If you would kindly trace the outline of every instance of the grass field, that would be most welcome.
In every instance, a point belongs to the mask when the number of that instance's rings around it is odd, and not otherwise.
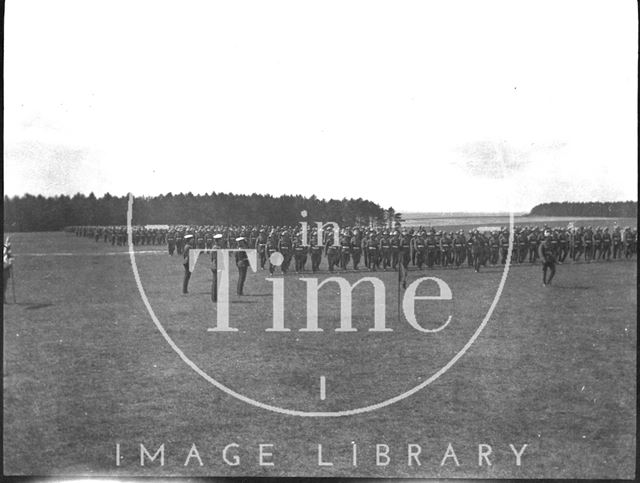
[[[632,478],[635,474],[637,309],[635,260],[560,265],[552,287],[542,288],[540,266],[513,266],[492,318],[465,355],[438,379],[409,398],[373,412],[339,418],[302,418],[273,413],[234,399],[199,376],[178,357],[154,325],[140,297],[125,249],[61,233],[17,234],[13,239],[17,304],[4,305],[4,470],[6,474],[182,475],[480,477]],[[428,378],[453,357],[472,336],[490,306],[502,274],[502,267],[483,269],[479,274],[465,268],[409,272],[409,283],[421,276],[438,276],[452,288],[453,301],[416,301],[416,315],[423,327],[436,328],[451,314],[452,322],[440,333],[422,334],[397,317],[397,274],[390,272],[339,273],[353,283],[364,275],[378,276],[385,284],[388,333],[369,332],[373,318],[372,288],[363,284],[354,290],[353,324],[359,331],[336,334],[340,309],[335,285],[320,291],[320,333],[299,332],[306,322],[305,285],[295,273],[285,276],[285,323],[290,333],[265,332],[272,319],[272,285],[265,280],[267,272],[249,273],[244,298],[235,296],[236,269],[231,272],[231,323],[239,332],[211,333],[216,310],[210,299],[211,272],[204,258],[197,264],[187,297],[181,294],[182,260],[163,253],[141,253],[136,257],[141,279],[154,311],[178,347],[205,372],[243,395],[277,406],[304,411],[336,411],[369,405],[396,396]],[[156,461],[140,467],[139,444],[153,452],[165,444],[165,466]],[[238,443],[239,466],[228,466],[221,457],[224,446]],[[259,444],[270,444],[274,466],[259,466]],[[389,465],[376,466],[376,443],[389,445]],[[407,445],[421,445],[420,466],[407,464]],[[491,466],[477,464],[479,444],[491,445]],[[198,447],[203,466],[194,459],[183,466],[193,443]],[[527,445],[519,467],[509,446]],[[440,465],[450,442],[460,466],[450,458]],[[323,458],[334,466],[318,466],[317,445],[323,445]],[[434,294],[434,285],[424,284],[418,294]],[[320,397],[320,376],[326,379],[326,399]],[[116,467],[115,444],[120,443],[121,465]],[[352,464],[352,441],[357,445],[357,467]]]

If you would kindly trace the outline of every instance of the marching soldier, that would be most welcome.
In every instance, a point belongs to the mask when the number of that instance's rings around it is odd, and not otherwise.
[[[559,244],[559,254],[558,263],[564,263],[565,260],[569,252],[569,242],[568,235],[566,230],[561,230],[558,236]]]
[[[581,227],[574,233],[573,242],[573,261],[575,262],[579,261],[580,257],[584,252],[583,227]]]
[[[454,262],[457,269],[464,263],[466,247],[466,239],[463,230],[459,230],[456,234],[453,241],[454,257]]]
[[[175,250],[176,243],[175,236],[175,231],[172,229],[168,232],[167,236],[168,250],[170,256],[172,256]]]
[[[183,262],[184,269],[185,271],[183,281],[182,293],[187,295],[188,291],[188,286],[191,275],[189,267],[189,263],[190,251],[192,247],[190,244],[194,235],[188,234],[184,236]]]
[[[379,266],[379,243],[376,239],[375,233],[372,231],[369,235],[368,239],[366,240],[365,247],[367,251],[368,255],[367,254],[368,267],[371,271],[375,271]]]
[[[423,230],[420,230],[416,236],[413,241],[414,247],[413,247],[415,255],[417,268],[421,270],[426,260],[426,245],[425,234]]]
[[[435,234],[435,230],[432,228],[428,236],[426,241],[427,249],[427,265],[429,269],[433,268],[436,258],[437,248],[438,248]]]
[[[407,269],[411,260],[411,245],[412,235],[405,230],[403,230],[402,234],[399,238],[399,262]]]
[[[359,265],[362,253],[362,237],[360,231],[356,228],[353,233],[353,237],[351,239],[351,244],[350,249],[353,262],[353,266],[354,270],[358,270],[358,265]]]
[[[340,267],[342,270],[346,270],[350,259],[350,248],[351,240],[348,233],[346,229],[340,239]]]
[[[542,267],[543,273],[543,286],[550,285],[556,270],[556,260],[554,250],[551,243],[551,233],[547,230],[544,234],[546,239],[539,245],[539,255],[543,263]],[[547,280],[547,270],[551,271]]]
[[[589,264],[593,256],[593,233],[591,227],[588,227],[585,231],[583,235],[583,240],[585,260]]]
[[[310,242],[310,251],[312,267],[312,271],[315,273],[319,270],[322,258],[323,251],[322,246],[318,245],[318,241],[317,236],[312,236]]]
[[[629,227],[625,227],[624,231],[623,236],[624,249],[625,259],[631,258],[633,254],[634,236],[632,232]],[[636,234],[637,236],[637,231]]]
[[[297,234],[293,247],[295,264],[295,269],[296,273],[303,272],[306,264],[307,259],[308,247],[303,245],[302,236],[301,234]]]
[[[593,236],[593,260],[599,260],[602,256],[602,232],[600,227],[598,227],[595,232]]]
[[[378,253],[381,258],[381,261],[383,269],[384,270],[391,266],[392,260],[392,253],[391,242],[388,231],[384,231],[380,239],[379,244],[379,249]]]
[[[531,230],[527,236],[528,252],[528,259],[529,263],[535,263],[538,257],[538,236],[535,230]]]
[[[267,241],[267,237],[266,233],[264,229],[260,229],[255,244],[255,248],[257,252],[261,269],[264,269],[267,257],[266,249]]]
[[[503,229],[499,235],[499,239],[501,255],[501,263],[502,265],[506,264],[507,254],[508,256],[509,236],[509,232],[507,229]]]
[[[605,228],[602,237],[602,256],[606,261],[610,261],[611,255],[611,250],[612,238],[608,228]]]
[[[275,267],[271,261],[271,255],[278,251],[278,243],[275,232],[272,230],[266,244],[266,253],[269,260],[269,271],[272,276],[274,273]]]
[[[400,255],[400,236],[399,231],[395,230],[392,235],[390,241],[391,261],[392,269],[395,270],[397,269],[397,265],[399,261]]]
[[[622,258],[622,239],[619,226],[616,226],[612,235],[613,257],[613,259]]]
[[[325,252],[327,255],[328,264],[330,272],[333,272],[336,265],[339,265],[340,260],[339,247],[334,241],[336,235],[333,231],[328,234],[327,239],[325,246]]]
[[[284,259],[281,267],[281,271],[286,274],[292,257],[292,243],[289,234],[289,232],[285,230],[282,234],[282,237],[279,242],[278,247],[278,251],[282,254]]]
[[[446,268],[450,262],[450,258],[451,246],[452,241],[445,231],[440,238],[440,247],[441,267]]]

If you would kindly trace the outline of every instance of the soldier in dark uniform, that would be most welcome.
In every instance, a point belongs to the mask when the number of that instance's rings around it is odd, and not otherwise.
[[[433,268],[436,258],[436,253],[438,248],[437,245],[435,233],[434,229],[431,229],[426,241],[427,251],[427,265],[429,269]]]
[[[13,256],[11,252],[11,246],[10,239],[7,237],[3,245],[3,303],[6,304],[6,293],[9,283],[10,278],[12,274]]]
[[[340,259],[340,252],[339,245],[336,243],[334,241],[337,234],[332,231],[328,234],[327,239],[325,246],[325,252],[327,256],[329,271],[333,272],[335,266],[339,265]]]
[[[318,245],[317,237],[312,235],[310,242],[310,247],[309,247],[311,259],[312,269],[314,273],[319,270],[322,258],[322,253],[323,251],[322,246]]]
[[[598,227],[595,232],[593,236],[593,260],[599,260],[602,256],[602,231],[600,227]]]
[[[378,253],[381,258],[382,267],[384,271],[385,270],[392,265],[392,255],[391,240],[388,232],[384,231],[379,241],[379,249]]]
[[[354,270],[358,270],[358,266],[360,262],[362,253],[362,238],[360,230],[356,228],[353,233],[353,235],[351,238],[351,244],[350,248],[353,265]]]
[[[454,261],[456,268],[458,268],[464,263],[466,248],[466,239],[463,230],[459,230],[456,234],[453,240]]]
[[[266,253],[269,260],[269,271],[272,276],[275,270],[275,266],[271,262],[271,254],[278,252],[278,243],[276,235],[274,231],[272,231],[267,241],[266,246]]]
[[[440,238],[440,253],[441,265],[443,268],[447,267],[450,261],[450,256],[452,241],[445,231]]]
[[[612,237],[610,233],[608,228],[605,228],[602,237],[602,256],[605,260],[610,261],[611,257],[611,253]]]
[[[569,252],[569,241],[567,232],[564,229],[559,232],[558,238],[559,240],[559,257],[558,259],[559,263],[564,263],[567,256]]]
[[[214,244],[214,241],[213,234],[209,228],[208,227],[205,231],[205,236],[204,234],[205,240],[205,245],[206,249],[212,249]]]
[[[211,298],[212,302],[217,302],[217,272],[218,268],[217,261],[217,250],[222,248],[221,245],[222,234],[217,234],[212,236],[213,242],[211,256],[212,283],[211,292]]]
[[[403,230],[402,234],[399,238],[399,261],[403,266],[406,270],[410,264],[411,258],[411,245],[412,235],[405,230]]]
[[[176,243],[175,236],[175,231],[172,229],[168,232],[167,236],[168,250],[170,256],[172,256],[175,250]]]
[[[365,244],[365,249],[367,250],[367,254],[368,267],[371,271],[375,271],[379,266],[379,243],[376,237],[374,232],[371,232]]]
[[[613,232],[612,237],[613,259],[622,258],[622,239],[619,226],[616,226]]]
[[[400,255],[400,235],[397,230],[392,233],[391,239],[390,237],[391,263],[392,269],[395,270],[397,269],[397,265],[399,261]]]
[[[255,242],[255,248],[257,252],[261,269],[264,269],[267,257],[266,249],[267,241],[267,237],[266,233],[264,229],[260,229]]]
[[[184,237],[185,233],[183,229],[181,228],[178,230],[176,230],[176,250],[179,255],[183,254],[184,242]]]
[[[634,235],[632,231],[631,231],[629,227],[625,227],[622,238],[624,247],[624,251],[625,259],[631,258],[634,252],[633,248],[634,242]]]
[[[591,227],[588,227],[585,231],[582,238],[583,238],[585,261],[589,264],[593,256],[593,233]]]
[[[557,262],[559,258],[559,240],[557,230],[554,229],[551,234],[551,245],[553,254],[556,261]]]
[[[527,234],[528,255],[528,259],[529,263],[535,263],[538,257],[538,236],[536,230],[532,230]]]
[[[287,273],[293,254],[292,251],[292,242],[289,233],[286,229],[283,233],[278,245],[278,251],[282,254],[284,259],[282,264],[281,269],[283,273]]]
[[[507,229],[503,229],[499,236],[499,240],[501,256],[501,263],[502,265],[506,264],[507,254],[508,256],[509,236],[509,232]]]
[[[351,240],[347,230],[345,230],[340,238],[340,267],[342,270],[346,270],[350,259],[350,248]]]
[[[527,237],[524,231],[520,230],[517,237],[514,241],[517,240],[518,254],[518,263],[523,263],[525,260],[527,255],[528,247],[527,248],[528,242]]]
[[[543,279],[543,286],[546,286],[550,284],[555,274],[556,269],[555,265],[556,265],[555,253],[551,244],[551,233],[547,231],[545,234],[545,239],[539,246],[539,255],[542,261]],[[547,280],[547,271],[551,271]]]
[[[416,236],[413,241],[414,247],[414,251],[416,255],[416,264],[418,269],[422,269],[426,261],[426,245],[425,234],[423,230],[420,230]]]
[[[302,235],[298,234],[293,244],[293,248],[295,264],[295,270],[297,274],[304,271],[307,259],[308,247],[303,244]]]
[[[581,226],[578,230],[574,230],[572,238],[572,260],[575,262],[579,260],[581,256],[584,251],[583,236],[583,229]]]
[[[249,264],[248,257],[246,251],[242,250],[235,252],[236,267],[239,272],[239,276],[237,286],[237,295],[242,296],[244,284],[246,280],[247,271]],[[246,241],[245,237],[239,237],[235,239],[235,240],[238,245],[238,248],[246,248]]]
[[[183,264],[185,273],[184,273],[182,293],[184,294],[188,294],[188,286],[191,275],[189,267],[189,263],[190,251],[192,247],[191,244],[193,237],[194,236],[190,234],[186,234],[184,238],[183,260]]]

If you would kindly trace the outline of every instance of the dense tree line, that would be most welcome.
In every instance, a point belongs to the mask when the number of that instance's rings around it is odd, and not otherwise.
[[[347,225],[386,222],[390,213],[371,201],[360,199],[327,200],[297,195],[274,196],[257,194],[243,195],[215,193],[201,195],[169,193],[165,195],[134,198],[133,223],[138,225],[153,224],[247,224],[290,225],[302,221],[301,212],[306,209],[308,215],[306,219],[310,222],[321,221],[334,221],[343,226]],[[52,231],[75,225],[126,225],[127,197],[112,196],[108,193],[98,199],[93,193],[86,195],[79,193],[71,197],[67,196],[50,197],[27,195],[4,198],[4,232],[27,231]]]
[[[587,217],[624,217],[633,218],[637,217],[637,202],[633,201],[625,201],[623,202],[555,202],[539,204],[534,207],[529,214],[531,216],[564,216]]]

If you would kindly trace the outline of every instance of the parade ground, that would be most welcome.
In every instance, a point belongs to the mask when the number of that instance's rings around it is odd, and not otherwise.
[[[249,272],[242,297],[236,295],[237,268],[231,262],[229,316],[231,332],[214,332],[218,308],[211,302],[211,264],[207,254],[199,258],[186,295],[182,294],[182,256],[170,256],[163,246],[135,246],[136,278],[128,248],[56,232],[13,234],[15,301],[10,286],[4,311],[4,474],[197,476],[201,475],[537,478],[633,478],[635,473],[637,312],[635,259],[559,264],[552,286],[543,287],[540,264],[483,266],[478,274],[468,267],[408,271],[408,285],[421,277],[434,277],[418,287],[417,296],[443,294],[433,278],[443,281],[452,291],[452,300],[415,300],[415,317],[429,333],[418,331],[406,321],[401,307],[404,294],[395,271],[326,272],[326,258],[318,274]],[[360,283],[352,292],[352,331],[339,331],[341,317],[338,284],[329,283],[318,291],[318,331],[307,331],[307,278],[325,279],[333,275],[354,284],[363,277],[377,277],[384,288],[384,303],[375,302],[372,284]],[[274,287],[283,283],[284,330],[275,330]],[[162,447],[162,456],[141,466],[141,444],[152,456]],[[372,331],[376,310],[382,311],[386,331]],[[354,415],[334,414],[359,408],[369,408]]]

